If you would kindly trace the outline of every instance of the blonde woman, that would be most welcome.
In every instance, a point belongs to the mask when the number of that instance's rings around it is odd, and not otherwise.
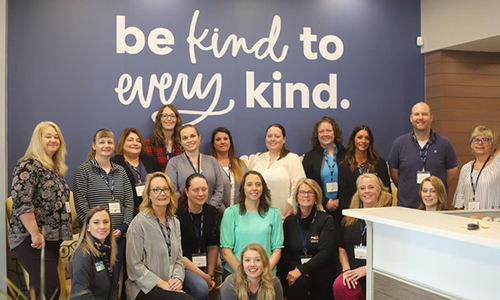
[[[422,182],[420,186],[419,195],[420,204],[419,209],[429,211],[439,211],[447,209],[447,196],[446,189],[441,179],[435,176],[431,176],[422,180]]]
[[[118,299],[118,278],[114,267],[116,263],[116,244],[111,232],[111,216],[108,210],[103,206],[96,206],[89,211],[85,219],[83,230],[81,231],[79,240],[70,265],[71,283],[71,299]]]
[[[221,291],[221,300],[283,300],[283,291],[279,279],[273,276],[272,269],[266,252],[260,244],[253,243],[248,245],[243,249],[239,266],[237,272],[226,278]]]
[[[41,249],[45,246],[45,255],[43,260],[45,268],[44,278],[45,282],[45,298],[58,298],[59,283],[57,269],[59,258],[59,247],[62,240],[68,240],[72,238],[71,226],[72,222],[69,207],[70,190],[64,178],[67,168],[65,163],[66,147],[61,131],[55,123],[48,121],[38,123],[34,129],[29,146],[24,156],[18,161],[13,173],[11,196],[13,200],[12,214],[9,222],[8,237],[10,248],[16,255],[19,261],[29,274],[30,280],[30,289],[34,289],[37,297],[41,298],[41,279],[40,275],[41,257]]]

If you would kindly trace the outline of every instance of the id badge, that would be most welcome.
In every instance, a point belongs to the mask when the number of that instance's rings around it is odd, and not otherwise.
[[[301,260],[301,264],[304,264],[308,262],[312,257],[311,255],[301,255],[300,260]]]
[[[360,245],[355,245],[354,248],[354,254],[356,259],[361,259],[366,260],[367,255],[367,251],[366,246]]]
[[[317,244],[319,241],[319,236],[317,235],[313,236],[310,236],[310,243],[313,244]]]
[[[101,260],[100,262],[96,262],[95,265],[96,271],[99,272],[105,270],[105,266],[103,262]]]
[[[145,186],[145,184],[139,183],[141,184],[136,184],[135,188],[137,196],[139,197],[143,197],[142,196]]]
[[[479,201],[471,201],[469,202],[468,203],[468,210],[479,210]]]
[[[338,190],[338,183],[336,182],[331,182],[326,184],[327,192],[329,193],[333,192],[337,192]]]
[[[205,268],[207,265],[207,253],[196,253],[192,254],[192,261],[197,267],[201,268]]]
[[[65,208],[67,213],[71,213],[71,207],[70,202],[66,201],[68,202],[65,202]]]
[[[109,210],[110,214],[116,214],[121,213],[120,203],[118,202],[113,202],[109,203]]]
[[[417,172],[417,184],[421,184],[422,181],[426,178],[430,177],[431,175],[431,173],[430,172],[418,171]]]

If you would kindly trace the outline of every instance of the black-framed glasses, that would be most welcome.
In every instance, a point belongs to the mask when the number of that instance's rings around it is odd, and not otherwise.
[[[166,194],[170,192],[170,188],[167,187],[163,188],[155,188],[150,190],[156,195],[159,195],[162,191],[165,195]]]
[[[474,138],[471,140],[473,143],[477,143],[481,142],[486,143],[490,142],[490,139],[488,138]]]
[[[168,114],[165,113],[161,114],[162,119],[163,118],[167,118],[176,119],[176,115],[174,114]]]
[[[315,194],[314,191],[311,190],[307,191],[299,190],[297,194],[301,196],[313,196]]]

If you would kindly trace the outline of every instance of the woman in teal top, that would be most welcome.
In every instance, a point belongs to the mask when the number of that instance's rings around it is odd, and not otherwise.
[[[225,269],[232,274],[238,267],[242,251],[248,244],[255,243],[261,244],[269,257],[270,265],[273,270],[281,257],[281,253],[284,237],[280,211],[275,207],[270,206],[270,192],[265,181],[260,173],[256,171],[249,171],[243,177],[238,200],[239,204],[227,208],[222,219],[220,240],[221,242],[222,254],[227,263]]]

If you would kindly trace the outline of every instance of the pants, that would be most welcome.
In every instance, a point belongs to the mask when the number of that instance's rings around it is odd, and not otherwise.
[[[208,286],[205,280],[194,272],[185,269],[185,277],[183,285],[183,289],[187,294],[192,296],[198,300],[207,300],[209,292]]]
[[[189,295],[185,293],[171,291],[167,291],[157,287],[154,287],[151,291],[146,294],[144,294],[141,290],[139,293],[136,298],[136,300],[194,300],[194,298]]]

